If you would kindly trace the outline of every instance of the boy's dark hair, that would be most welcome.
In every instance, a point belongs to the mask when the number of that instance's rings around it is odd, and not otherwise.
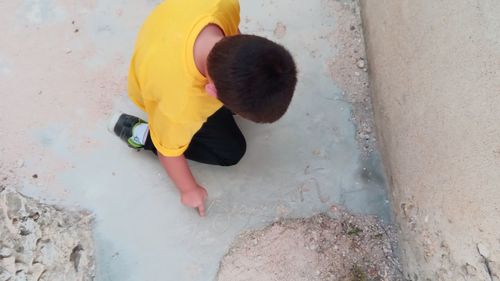
[[[297,81],[297,72],[295,63],[290,53],[282,46],[262,37],[251,35],[238,35],[236,36],[226,37],[216,44],[208,56],[208,73],[215,85],[218,97],[227,108],[243,117],[258,123],[271,123],[276,121],[284,115],[291,101]]]

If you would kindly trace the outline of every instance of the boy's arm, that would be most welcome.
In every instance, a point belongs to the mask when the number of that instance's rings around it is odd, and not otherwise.
[[[175,184],[181,194],[181,202],[185,205],[192,208],[197,208],[200,216],[205,216],[205,209],[204,202],[208,195],[205,189],[197,184],[192,174],[186,159],[183,155],[176,157],[168,157],[164,156],[159,153],[159,159],[166,172]]]

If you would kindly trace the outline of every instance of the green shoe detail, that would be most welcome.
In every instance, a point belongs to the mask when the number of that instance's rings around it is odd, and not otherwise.
[[[143,148],[143,145],[139,143],[138,142],[137,137],[130,137],[127,141],[128,145],[132,148],[139,149]]]

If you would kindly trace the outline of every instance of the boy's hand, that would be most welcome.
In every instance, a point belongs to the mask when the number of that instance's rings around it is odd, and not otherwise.
[[[205,216],[205,201],[208,196],[206,189],[198,185],[197,186],[197,187],[193,189],[187,190],[181,193],[181,202],[185,205],[191,208],[197,208],[200,216]]]
[[[208,195],[206,189],[197,184],[191,172],[186,159],[183,155],[176,157],[170,157],[164,156],[159,153],[159,159],[166,171],[177,187],[181,194],[181,202],[185,205],[192,208],[197,208],[200,216],[205,216],[205,207],[204,203]]]

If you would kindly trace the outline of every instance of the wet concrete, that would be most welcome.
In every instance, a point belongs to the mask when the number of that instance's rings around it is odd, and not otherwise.
[[[242,18],[241,31],[266,36],[287,46],[295,56],[300,70],[299,84],[291,108],[284,119],[273,125],[258,125],[238,119],[248,142],[247,155],[237,167],[222,168],[193,163],[192,168],[198,180],[209,191],[208,216],[202,219],[193,211],[182,206],[177,193],[153,155],[132,151],[105,130],[107,118],[115,109],[141,115],[126,98],[126,77],[129,59],[137,31],[148,13],[158,1],[76,1],[68,2],[31,0],[18,3],[1,3],[0,14],[5,20],[3,42],[0,47],[0,90],[5,98],[1,105],[1,131],[10,132],[2,146],[2,157],[16,174],[18,185],[24,193],[52,202],[71,205],[77,204],[94,212],[96,218],[95,233],[99,281],[165,280],[209,280],[215,276],[219,261],[236,235],[244,230],[262,226],[282,217],[303,217],[327,211],[333,203],[342,204],[356,212],[376,214],[388,220],[389,208],[377,152],[371,153],[364,157],[356,140],[356,129],[352,120],[350,104],[344,101],[341,88],[333,82],[327,63],[339,55],[329,35],[336,27],[337,14],[330,9],[331,1],[241,1]]]

